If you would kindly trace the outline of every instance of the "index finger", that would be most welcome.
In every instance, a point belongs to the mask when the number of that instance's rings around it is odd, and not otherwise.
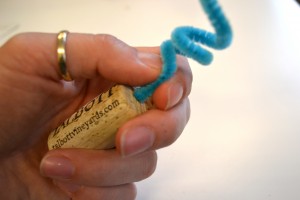
[[[136,49],[126,44],[120,40],[110,35],[102,34],[97,35],[89,34],[69,33],[67,38],[66,47],[66,62],[68,71],[74,79],[91,79],[100,76],[112,81],[124,84],[135,85],[140,85],[154,80],[160,72],[160,57],[153,53],[140,52]],[[55,80],[61,80],[57,58],[57,35],[45,33],[22,33],[12,38],[0,48],[1,53],[5,55],[11,68],[19,70]],[[18,68],[21,64],[22,68]]]

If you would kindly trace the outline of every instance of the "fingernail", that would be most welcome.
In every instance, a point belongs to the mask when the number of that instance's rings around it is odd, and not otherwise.
[[[153,132],[149,128],[143,127],[139,127],[125,131],[121,137],[121,153],[123,157],[131,156],[143,152],[153,146],[154,140],[155,140],[155,136]]]
[[[138,55],[139,58],[142,63],[148,67],[155,69],[157,69],[161,70],[161,57],[159,55],[152,53],[139,52]]]
[[[173,84],[169,87],[167,92],[168,96],[168,102],[167,100],[166,110],[169,109],[178,103],[181,99],[183,94],[183,90],[182,86],[178,83],[174,83],[176,84]]]
[[[68,158],[61,156],[48,156],[50,157],[46,157],[42,160],[40,170],[41,168],[41,173],[45,176],[57,179],[62,179],[66,180],[71,178],[75,171],[75,167]]]

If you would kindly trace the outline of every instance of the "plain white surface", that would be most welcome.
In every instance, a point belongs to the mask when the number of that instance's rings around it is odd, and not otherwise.
[[[168,148],[159,151],[159,160],[157,170],[152,177],[138,184],[138,200],[274,200],[300,200],[300,54],[300,7],[294,0],[250,0],[246,1],[226,0],[221,3],[232,24],[234,32],[234,43],[227,51],[215,52],[215,59],[212,65],[205,68],[192,61],[190,62],[194,75],[193,89],[190,97],[192,109],[191,119],[183,134],[176,143]],[[159,45],[163,40],[168,39],[173,28],[180,25],[192,25],[205,29],[212,30],[197,0],[166,0],[162,1],[136,0],[30,0],[0,0],[0,45],[12,35],[19,32],[28,31],[57,32],[64,29],[74,32],[107,33],[112,34],[132,45],[145,46]]]

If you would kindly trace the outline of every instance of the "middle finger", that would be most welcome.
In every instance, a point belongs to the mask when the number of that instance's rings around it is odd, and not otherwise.
[[[41,173],[45,176],[58,180],[66,181],[70,183],[74,184],[98,187],[99,186],[112,186],[125,184],[140,181],[150,176],[155,171],[157,160],[157,156],[155,151],[146,152],[135,156],[124,158],[115,150],[110,150],[102,151],[98,150],[76,149],[61,149],[51,151],[43,158],[41,165]]]

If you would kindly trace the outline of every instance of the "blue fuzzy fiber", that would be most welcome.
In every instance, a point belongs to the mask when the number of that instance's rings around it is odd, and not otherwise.
[[[163,64],[162,71],[160,75],[157,80],[149,84],[135,89],[134,94],[135,97],[138,101],[143,102],[147,100],[153,93],[158,86],[164,82],[172,77],[175,73],[177,69],[176,62],[176,54],[180,54],[193,59],[199,63],[203,65],[208,65],[212,62],[213,58],[212,53],[205,49],[200,46],[200,44],[205,45],[211,48],[215,49],[220,50],[224,49],[230,45],[232,40],[232,31],[227,19],[219,5],[217,0],[199,0],[211,23],[215,30],[215,34],[210,32],[190,26],[178,27],[173,31],[171,35],[171,39],[164,42],[160,45]]]

